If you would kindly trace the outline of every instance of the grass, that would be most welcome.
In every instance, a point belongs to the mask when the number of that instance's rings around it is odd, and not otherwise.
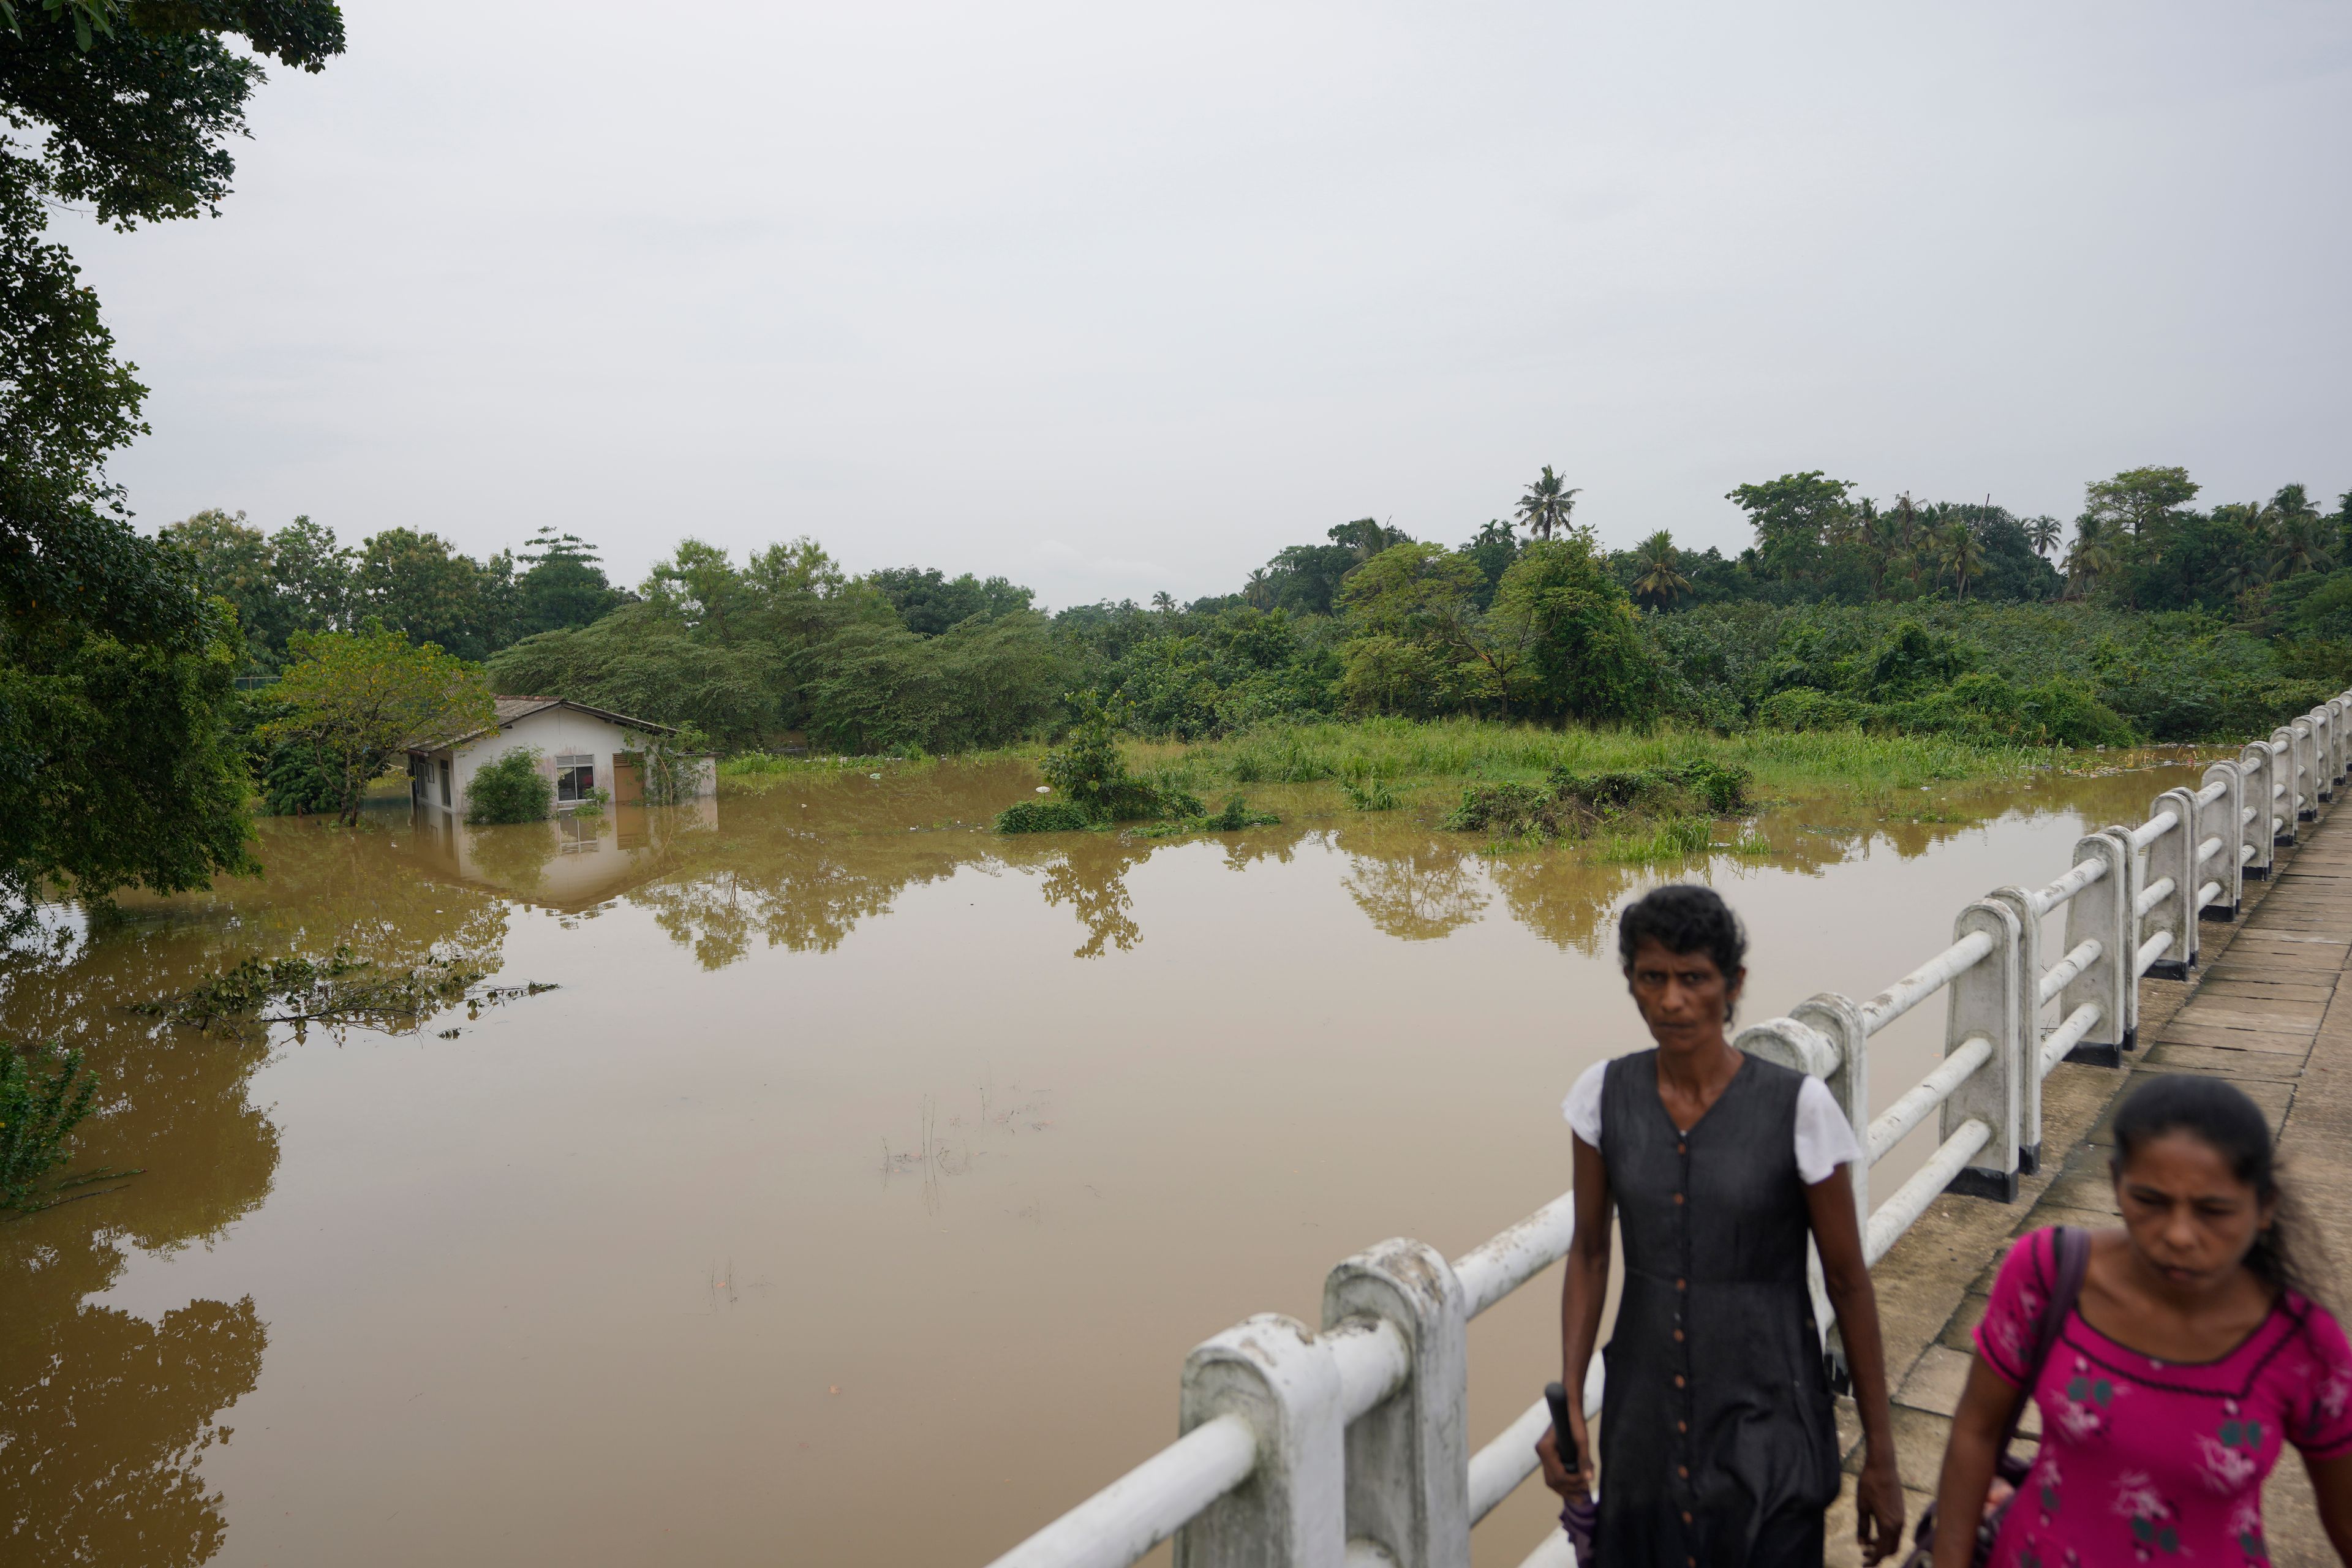
[[[1271,726],[1190,748],[1185,760],[1192,768],[1238,784],[1337,781],[1364,791],[1373,784],[1454,781],[1540,782],[1557,766],[1580,773],[1667,766],[1696,758],[1749,772],[1759,793],[1773,795],[1879,792],[1944,781],[2013,777],[2049,768],[2074,754],[2047,749],[1982,745],[1945,738],[1872,734],[1854,729],[1790,732],[1760,730],[1730,736],[1664,727],[1645,731],[1546,727],[1462,719],[1431,721],[1371,719]]]

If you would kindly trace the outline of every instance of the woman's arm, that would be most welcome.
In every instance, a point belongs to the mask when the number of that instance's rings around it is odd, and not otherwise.
[[[1601,1317],[1611,1264],[1611,1198],[1605,1163],[1599,1151],[1578,1137],[1574,1141],[1575,1230],[1566,1259],[1561,1310],[1562,1378],[1579,1463],[1573,1473],[1560,1464],[1552,1433],[1549,1430],[1536,1446],[1547,1487],[1564,1496],[1591,1490],[1594,1477],[1593,1457],[1583,1410],[1583,1389]]]
[[[2314,1489],[2320,1521],[2340,1563],[2352,1564],[2352,1453],[2324,1459],[2305,1458],[2305,1464]]]
[[[1806,1187],[1811,1227],[1851,1371],[1865,1447],[1864,1463],[1856,1486],[1857,1532],[1865,1563],[1874,1563],[1900,1549],[1905,1503],[1895,1460],[1885,1356],[1873,1286],[1864,1256],[1849,1169],[1841,1163],[1825,1178]]]
[[[1937,1531],[1933,1545],[1935,1568],[1969,1568],[1985,1503],[1994,1479],[2001,1439],[2008,1431],[2010,1416],[2026,1393],[1997,1373],[1979,1353],[1975,1357],[1952,1424],[1937,1489]]]

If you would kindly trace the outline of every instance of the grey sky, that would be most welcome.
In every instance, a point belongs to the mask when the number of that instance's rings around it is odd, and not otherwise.
[[[2186,463],[2215,500],[2352,486],[2352,6],[2305,5],[884,5],[356,4],[347,55],[317,78],[279,70],[260,94],[224,216],[114,237],[67,224],[123,349],[152,388],[150,435],[115,464],[149,526],[215,504],[272,526],[307,511],[351,541],[394,523],[431,529],[480,555],[550,522],[593,538],[629,582],[687,532],[740,550],[806,531],[856,570],[908,562],[1013,575],[1050,602],[1227,591],[1277,548],[1363,514],[1452,542],[1499,514],[1546,461],[1583,489],[1579,513],[1616,546],[1662,526],[1690,545],[1745,543],[1732,484],[1817,467],[1864,487],[2074,516],[2084,479],[2142,463]]]

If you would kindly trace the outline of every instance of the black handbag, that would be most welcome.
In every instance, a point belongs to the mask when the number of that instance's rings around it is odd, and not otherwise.
[[[2036,1342],[2017,1403],[2011,1413],[1997,1451],[1995,1475],[2015,1489],[2022,1485],[2032,1464],[2014,1456],[2010,1449],[2043,1366],[2078,1299],[2086,1270],[2090,1247],[2088,1232],[2063,1226],[2054,1235],[2055,1279],[2052,1293],[2036,1325]],[[1905,1561],[1904,1568],[1932,1568],[1938,1506],[1932,1501],[1923,1512],[1915,1533],[1914,1549]],[[1970,1560],[1973,1568],[1985,1568],[2006,1512],[2015,1500],[2013,1497],[1979,1520]]]

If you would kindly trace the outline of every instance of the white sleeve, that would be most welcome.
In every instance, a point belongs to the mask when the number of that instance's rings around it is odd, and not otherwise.
[[[1575,1134],[1595,1149],[1601,1148],[1602,1125],[1602,1094],[1608,1061],[1604,1060],[1591,1067],[1578,1078],[1562,1103],[1562,1114]]]
[[[1794,1121],[1795,1160],[1802,1181],[1810,1186],[1828,1178],[1838,1165],[1853,1163],[1862,1154],[1852,1128],[1822,1079],[1807,1074],[1800,1091]]]

